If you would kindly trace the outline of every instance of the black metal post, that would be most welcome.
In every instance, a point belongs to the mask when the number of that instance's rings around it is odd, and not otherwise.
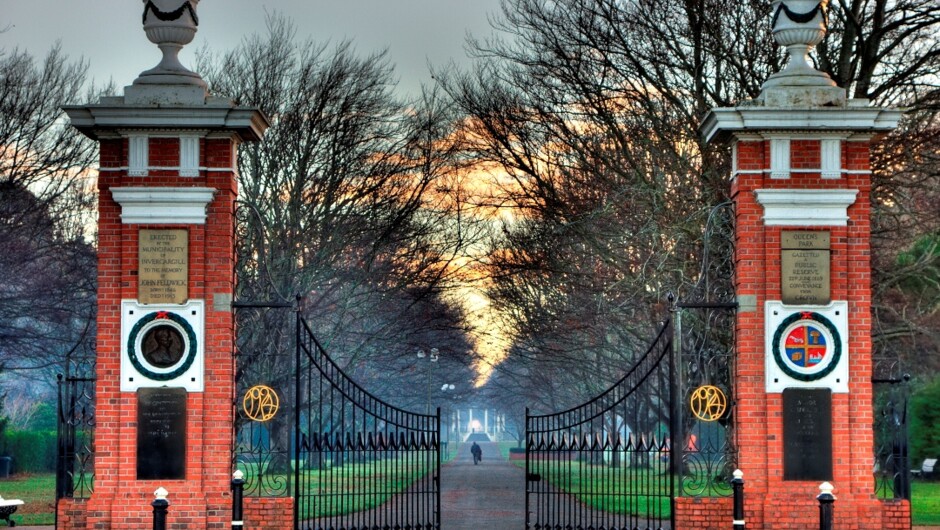
[[[232,526],[232,530],[237,530],[244,528],[243,513],[243,492],[245,481],[243,478],[243,474],[240,470],[236,470],[233,474],[231,485],[233,493]]]
[[[63,397],[64,387],[67,383],[63,382],[63,374],[57,374],[57,388],[58,392],[57,403],[57,449],[56,472],[56,500],[71,496],[73,488],[68,467],[69,462],[66,437],[68,433],[69,423],[68,419],[70,415],[65,412],[65,405]]]
[[[441,475],[442,459],[440,443],[441,413],[441,408],[437,406],[435,419],[436,427],[435,431],[438,437],[436,471],[435,480],[436,500],[435,498],[436,505],[433,516],[434,518],[436,528],[441,528]]]
[[[163,487],[157,489],[155,493],[156,499],[150,504],[153,508],[153,530],[166,530],[167,517],[169,502],[166,497],[168,492]]]
[[[296,297],[297,304],[295,311],[295,339],[294,380],[294,444],[293,451],[299,455],[302,447],[301,414],[302,384],[303,380],[301,356],[302,349],[301,336],[301,329],[303,322],[301,312],[301,297],[298,293]],[[301,470],[300,459],[294,469],[293,495],[295,500],[294,519],[294,528],[300,528],[300,515],[304,507],[296,504],[307,501],[302,499]]]
[[[832,493],[833,487],[830,483],[824,482],[819,487],[821,493],[817,497],[819,504],[820,521],[819,530],[832,530],[833,526],[833,504],[836,498]]]
[[[733,492],[733,530],[744,530],[746,527],[744,512],[744,487],[743,472],[738,469],[733,472],[733,478],[731,481]]]

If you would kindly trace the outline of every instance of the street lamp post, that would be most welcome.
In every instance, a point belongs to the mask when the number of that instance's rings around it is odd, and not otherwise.
[[[448,406],[447,409],[447,419],[445,435],[445,443],[449,443],[449,434],[451,429],[452,421],[452,407]],[[445,393],[449,391],[453,391],[455,389],[455,385],[451,384],[443,384],[441,388],[441,392]]]
[[[429,363],[427,371],[427,391],[426,395],[427,401],[426,412],[427,416],[431,414],[431,373],[432,363],[436,363],[439,358],[439,350],[436,348],[431,348],[429,358],[430,363]],[[418,358],[422,359],[426,357],[424,350],[419,350],[417,354]]]

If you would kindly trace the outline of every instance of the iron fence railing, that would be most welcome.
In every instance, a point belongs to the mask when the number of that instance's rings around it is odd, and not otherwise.
[[[538,530],[560,528],[657,528],[672,520],[672,501],[677,473],[676,459],[677,441],[670,435],[675,426],[672,349],[672,321],[667,319],[660,328],[653,343],[633,364],[632,368],[614,385],[591,401],[563,412],[541,415],[526,414],[526,528]]]
[[[305,321],[298,314],[295,382],[294,427],[296,458],[294,468],[296,529],[319,530],[346,528],[406,528],[431,530],[440,528],[440,408],[433,414],[415,413],[393,406],[371,394],[345,374],[320,345]]]

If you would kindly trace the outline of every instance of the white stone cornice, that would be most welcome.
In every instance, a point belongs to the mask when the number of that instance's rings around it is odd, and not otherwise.
[[[706,141],[711,141],[717,136],[724,136],[746,132],[761,133],[792,131],[844,132],[848,133],[863,132],[886,132],[895,129],[903,111],[896,109],[852,106],[838,107],[770,108],[756,105],[749,107],[718,108],[712,110],[707,114],[700,127],[700,131]]]
[[[204,137],[208,135],[209,130],[205,129],[166,128],[137,128],[133,129],[120,129],[115,132],[122,137],[129,137],[135,135],[144,135],[150,138],[178,138],[182,136]]]
[[[123,224],[206,224],[206,209],[217,190],[213,188],[139,187],[111,188],[112,197],[122,208],[121,218]]]
[[[856,201],[858,190],[759,189],[755,191],[757,200],[764,208],[764,226],[846,226],[848,219],[847,208]]]
[[[105,97],[98,104],[86,105],[68,105],[62,107],[74,127],[92,139],[113,137],[122,131],[159,129],[177,131],[194,129],[200,131],[232,133],[247,141],[258,141],[269,126],[267,118],[258,110],[244,107],[236,107],[226,100],[211,98],[205,105],[170,106],[128,104],[122,97]]]

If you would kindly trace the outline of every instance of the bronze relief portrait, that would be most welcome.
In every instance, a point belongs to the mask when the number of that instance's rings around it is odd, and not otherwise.
[[[141,343],[141,348],[144,359],[153,366],[159,368],[168,368],[177,364],[184,355],[185,345],[182,335],[175,327],[168,325],[157,325],[147,331]]]

